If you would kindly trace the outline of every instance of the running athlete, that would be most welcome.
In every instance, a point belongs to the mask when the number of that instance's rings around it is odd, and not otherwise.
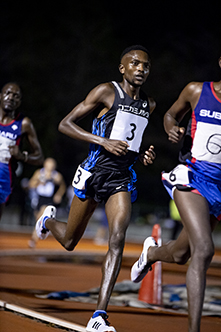
[[[56,170],[57,163],[55,159],[51,158],[46,158],[43,165],[43,168],[36,170],[33,175],[29,181],[29,189],[35,192],[35,204],[32,205],[36,219],[37,221],[42,214],[43,214],[44,210],[48,205],[53,204],[57,207],[59,206],[66,191],[66,186],[65,182],[61,173]],[[29,243],[29,247],[34,248],[38,240],[35,229],[32,234],[31,238],[28,243]]]
[[[211,233],[221,219],[221,81],[217,82],[208,82],[200,83],[194,82],[187,85],[181,93],[178,99],[166,113],[164,119],[164,126],[169,139],[173,143],[178,143],[184,134],[184,128],[179,126],[179,123],[187,112],[191,109],[192,113],[191,135],[193,141],[191,150],[192,160],[186,160],[186,165],[178,165],[174,170],[169,173],[163,173],[162,177],[165,187],[174,199],[179,211],[183,224],[183,228],[177,240],[168,243],[158,247],[153,238],[149,237],[145,240],[142,253],[139,260],[133,266],[131,272],[131,279],[135,282],[141,281],[148,271],[153,263],[160,261],[172,263],[183,264],[191,257],[186,276],[186,282],[188,297],[189,325],[189,332],[199,332],[203,305],[206,281],[206,272],[214,254],[214,245]],[[221,56],[219,59],[219,65],[221,68]]]
[[[43,157],[40,145],[33,125],[31,121],[28,117],[25,117],[17,111],[21,103],[21,91],[19,86],[14,83],[7,83],[2,89],[0,96],[0,219],[4,207],[12,191],[12,178],[17,165],[16,161],[20,161],[34,165],[41,165],[43,162]],[[21,151],[19,145],[22,139],[25,135],[30,146],[31,153],[30,154],[26,151]]]
[[[97,309],[87,324],[86,331],[116,331],[114,327],[109,324],[106,311],[110,297],[120,269],[125,240],[125,235],[131,216],[131,204],[136,198],[136,175],[132,167],[139,156],[144,165],[152,164],[155,157],[154,147],[152,145],[145,153],[140,153],[140,148],[144,131],[147,126],[149,118],[155,107],[155,103],[153,99],[146,96],[140,89],[145,82],[150,72],[150,59],[147,51],[143,46],[138,45],[127,48],[122,54],[119,69],[123,79],[121,83],[111,82],[99,85],[90,92],[84,101],[77,105],[60,123],[59,130],[72,138],[91,143],[88,156],[78,168],[73,180],[75,195],[72,202],[67,224],[55,220],[56,209],[52,206],[47,207],[41,218],[36,222],[36,230],[40,238],[45,238],[50,231],[66,250],[73,250],[82,236],[90,218],[99,203],[105,201],[105,210],[109,225],[109,248],[103,263],[101,286],[97,305]],[[77,121],[94,111],[96,115],[93,122],[92,133],[87,132],[77,125]]]

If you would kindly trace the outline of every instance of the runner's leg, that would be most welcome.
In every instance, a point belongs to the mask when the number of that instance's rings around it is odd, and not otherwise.
[[[200,195],[189,192],[184,192],[175,190],[174,197],[189,240],[191,259],[186,276],[186,280],[188,300],[189,322],[189,332],[199,332],[200,328],[200,323],[206,284],[206,272],[212,259],[214,252],[214,246],[211,233],[212,233],[208,204],[205,198]]]
[[[72,202],[69,214],[67,223],[58,221],[58,220],[50,218],[46,220],[45,225],[51,232],[57,241],[61,243],[61,244],[65,249],[70,251],[73,250],[81,238],[92,215],[95,209],[98,204],[94,200],[90,198],[86,200],[82,200],[75,196],[74,195]]]
[[[105,209],[109,225],[109,248],[103,263],[102,272],[102,278],[98,302],[97,307],[98,310],[104,310],[106,311],[109,300],[114,286],[119,273],[122,259],[122,255],[124,247],[126,231],[128,227],[131,215],[131,197],[130,193],[126,192],[120,192],[110,196],[105,206]]]

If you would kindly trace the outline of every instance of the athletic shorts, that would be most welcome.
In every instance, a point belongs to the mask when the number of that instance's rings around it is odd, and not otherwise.
[[[205,178],[200,175],[199,177],[196,171],[193,172],[189,167],[183,165],[179,165],[168,173],[162,173],[162,181],[166,189],[170,195],[173,200],[173,193],[175,189],[186,191],[191,191],[195,193],[199,194],[206,198],[208,202],[210,213],[215,216],[219,220],[221,220],[221,183],[214,181],[210,180],[209,178]]]
[[[0,204],[3,204],[7,202],[9,195],[1,193],[0,194]]]
[[[75,174],[72,184],[74,188],[74,192],[77,197],[84,199],[88,198],[92,198],[99,203],[104,202],[106,203],[109,197],[114,194],[122,191],[131,192],[131,203],[135,202],[137,195],[137,191],[135,185],[136,179],[136,175],[135,171],[131,168],[126,170],[120,171],[115,171],[97,167],[96,166],[89,172],[85,170],[79,166]]]
[[[53,201],[53,197],[40,196],[39,194],[38,201],[37,210],[41,210],[40,209],[42,206],[55,205]]]
[[[11,193],[11,180],[9,168],[7,164],[0,163],[0,204],[6,203],[6,202],[8,198]]]

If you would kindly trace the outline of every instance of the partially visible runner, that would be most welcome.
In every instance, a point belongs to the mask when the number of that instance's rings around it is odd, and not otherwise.
[[[187,85],[181,93],[178,99],[166,113],[164,117],[164,126],[169,139],[173,143],[178,143],[184,135],[185,129],[179,126],[180,121],[188,111],[192,110],[191,134],[192,138],[191,160],[186,159],[186,165],[181,164],[169,173],[162,173],[162,179],[165,187],[174,199],[180,214],[183,224],[183,228],[177,240],[168,243],[158,247],[153,238],[149,237],[145,240],[142,254],[137,262],[133,266],[131,270],[131,279],[135,282],[141,281],[148,271],[153,263],[160,261],[181,264],[185,264],[191,256],[191,258],[186,277],[186,282],[188,298],[189,326],[189,332],[199,332],[206,284],[206,272],[214,254],[214,245],[212,237],[212,232],[221,218],[221,81],[217,82],[203,82],[205,83],[194,82]],[[221,68],[221,56],[219,59],[219,65]]]
[[[0,220],[2,215],[3,209],[12,191],[13,185],[13,180],[18,161],[35,165],[41,165],[43,162],[43,157],[41,147],[37,137],[35,129],[30,119],[19,112],[18,109],[21,104],[22,95],[20,87],[15,83],[8,83],[3,86],[0,96]],[[29,144],[30,152],[26,151],[21,151],[20,148],[21,141],[25,136]]]
[[[140,158],[144,165],[152,164],[155,157],[154,147],[152,146],[141,154],[140,149],[143,135],[149,121],[149,117],[155,107],[155,103],[153,99],[146,96],[140,89],[145,82],[150,72],[150,58],[147,51],[143,46],[135,45],[124,50],[122,54],[119,69],[123,79],[121,83],[113,82],[98,85],[87,95],[86,99],[76,106],[60,123],[59,130],[65,134],[75,139],[91,143],[88,156],[77,169],[73,182],[75,193],[70,210],[67,224],[56,220],[56,209],[52,206],[47,207],[44,213],[37,223],[36,228],[39,238],[45,238],[50,231],[66,250],[73,250],[82,236],[90,218],[99,203],[104,202],[109,226],[109,248],[103,263],[100,291],[96,310],[87,325],[86,331],[116,331],[114,327],[110,325],[106,311],[113,288],[120,270],[125,240],[126,231],[130,221],[131,213],[131,202],[136,201],[136,175],[132,167],[136,160]],[[77,125],[78,121],[92,112],[95,113],[91,134]]]
[[[55,159],[51,158],[46,158],[44,162],[43,168],[36,170],[33,175],[29,181],[29,190],[34,190],[36,194],[35,196],[37,201],[35,206],[33,207],[36,220],[43,214],[44,210],[47,206],[52,204],[58,207],[61,203],[64,195],[66,191],[66,185],[63,177],[61,173],[56,170],[57,163]],[[28,243],[30,248],[34,248],[39,238],[36,233],[35,228]]]

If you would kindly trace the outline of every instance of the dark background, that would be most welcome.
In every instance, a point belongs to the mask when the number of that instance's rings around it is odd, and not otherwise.
[[[156,100],[157,106],[151,118],[144,142],[144,146],[154,145],[157,154],[157,158],[154,165],[146,168],[138,162],[135,168],[138,173],[139,205],[145,211],[154,211],[168,204],[169,197],[161,182],[161,170],[170,171],[176,164],[180,146],[174,146],[168,142],[163,127],[163,115],[176,99],[185,85],[191,81],[220,80],[220,71],[218,65],[218,58],[221,54],[221,26],[219,2],[179,1],[122,1],[72,1],[36,2],[8,1],[1,4],[0,15],[1,32],[0,39],[1,48],[0,53],[0,87],[10,81],[16,81],[22,88],[23,96],[22,111],[33,120],[45,157],[54,157],[58,163],[58,169],[64,176],[66,183],[70,184],[77,166],[87,155],[88,145],[71,139],[58,132],[58,125],[62,118],[77,104],[84,99],[87,93],[98,84],[112,80],[121,80],[118,68],[120,54],[125,47],[135,44],[141,44],[147,47],[150,53],[152,62],[151,74],[142,89]],[[36,168],[25,165],[22,177],[31,176]],[[90,130],[91,122],[88,118],[80,123],[85,129]],[[187,124],[188,116],[183,124]]]

